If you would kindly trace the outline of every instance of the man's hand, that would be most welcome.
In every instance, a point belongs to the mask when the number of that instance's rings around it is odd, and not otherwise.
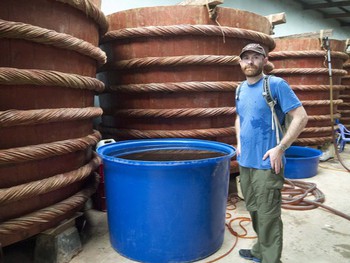
[[[263,160],[266,160],[266,158],[270,157],[271,168],[275,171],[276,175],[277,174],[281,171],[282,166],[283,168],[282,158],[284,151],[278,146],[275,147],[267,151],[263,157]]]

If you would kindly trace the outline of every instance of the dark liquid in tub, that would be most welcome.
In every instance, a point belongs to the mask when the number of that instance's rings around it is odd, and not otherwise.
[[[212,151],[202,150],[186,150],[172,149],[166,150],[152,150],[129,154],[118,156],[118,158],[126,159],[130,160],[149,161],[176,161],[195,160],[213,158],[223,156],[225,156],[225,153]]]

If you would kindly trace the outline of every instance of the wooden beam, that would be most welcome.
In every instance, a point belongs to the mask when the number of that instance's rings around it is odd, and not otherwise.
[[[349,22],[339,21],[341,27],[346,27],[350,26],[350,23]]]
[[[328,19],[333,18],[345,18],[350,17],[350,12],[348,13],[342,13],[328,14],[324,14],[324,18]]]
[[[310,32],[298,34],[289,35],[280,37],[276,37],[276,39],[296,38],[317,38],[328,37],[332,37],[333,33],[333,29],[325,29],[327,30],[323,30],[316,32]]]
[[[205,5],[214,6],[218,5],[223,4],[224,0],[183,0],[183,1],[177,4],[178,5]]]
[[[270,22],[273,26],[286,23],[286,16],[284,12],[281,13],[273,14],[266,16],[266,17]]]
[[[304,9],[319,9],[326,8],[339,7],[350,6],[350,1],[337,1],[339,2],[324,3],[310,4],[306,4],[304,5]]]

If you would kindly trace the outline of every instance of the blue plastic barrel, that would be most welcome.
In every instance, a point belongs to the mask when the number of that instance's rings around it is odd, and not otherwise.
[[[113,248],[122,255],[136,261],[157,263],[174,262],[188,262],[202,259],[216,252],[222,246],[225,228],[225,216],[228,188],[230,165],[230,159],[235,155],[235,149],[229,145],[211,141],[191,139],[149,139],[141,140],[123,141],[105,145],[97,149],[98,154],[103,158],[107,204],[107,212],[110,240]]]
[[[312,177],[316,175],[318,169],[319,159],[322,153],[321,151],[316,149],[298,146],[292,146],[287,149],[285,153],[286,161],[285,170],[284,174],[286,178],[291,179],[299,179]]]

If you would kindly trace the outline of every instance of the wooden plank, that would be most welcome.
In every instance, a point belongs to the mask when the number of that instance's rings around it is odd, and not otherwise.
[[[316,32],[310,32],[298,34],[288,35],[286,36],[276,37],[276,39],[295,38],[319,38],[328,37],[332,37],[333,33],[333,29],[325,29],[327,30],[323,30]]]
[[[303,8],[304,10],[328,8],[335,7],[341,7],[350,6],[350,1],[338,1],[340,2],[323,3],[311,4],[307,4],[303,5]]]
[[[286,23],[286,15],[283,11],[282,13],[272,14],[265,17],[270,21],[270,22],[273,26]]]
[[[177,4],[178,5],[205,5],[214,6],[218,5],[223,4],[224,0],[183,0],[183,1]]]

